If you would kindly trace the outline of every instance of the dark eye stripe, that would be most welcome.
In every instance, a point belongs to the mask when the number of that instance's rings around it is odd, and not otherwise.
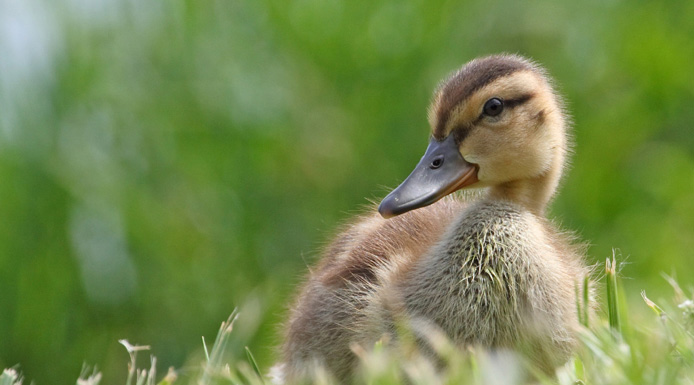
[[[468,136],[472,129],[474,125],[475,124],[472,125],[458,126],[453,129],[450,134],[454,136],[456,143],[459,144]]]
[[[468,135],[475,125],[476,125],[486,116],[483,112],[472,124],[466,125],[460,125],[456,127],[451,130],[450,135],[454,135],[455,139],[457,143],[461,143]],[[504,107],[510,109],[518,106],[525,103],[531,99],[536,95],[532,93],[528,93],[513,99],[507,99],[503,100]],[[442,139],[435,136],[438,141]]]
[[[475,121],[473,121],[471,125],[467,126],[459,126],[454,128],[450,133],[455,135],[456,139],[459,143],[468,135],[471,129],[487,116],[482,112]],[[505,109],[511,109],[525,103],[531,99],[536,95],[532,93],[528,93],[513,99],[504,99],[503,104]]]
[[[526,102],[535,96],[533,93],[527,93],[529,94],[524,94],[517,98],[503,100],[504,106],[508,108],[512,108],[522,104]]]
[[[512,99],[502,99],[504,108],[507,109],[511,109],[516,107],[525,103],[535,96],[532,92],[527,94],[524,94],[516,98]],[[476,119],[475,124],[486,116],[483,111],[482,114]]]

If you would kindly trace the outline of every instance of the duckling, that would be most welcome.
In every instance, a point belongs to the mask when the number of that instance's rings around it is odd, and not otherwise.
[[[382,200],[377,211],[366,214],[344,229],[326,250],[292,306],[282,348],[282,362],[273,368],[276,383],[293,383],[311,376],[318,370],[324,370],[342,383],[351,383],[358,361],[352,349],[357,344],[367,349],[385,335],[397,340],[395,320],[409,320],[411,325],[427,325],[442,331],[455,345],[517,350],[549,373],[568,360],[576,344],[579,325],[575,294],[589,270],[583,259],[583,247],[545,218],[545,211],[560,182],[569,151],[568,118],[545,70],[528,59],[513,55],[497,55],[471,60],[437,88],[427,115],[432,133],[425,154],[405,181]],[[475,198],[445,197],[460,189],[482,189]]]

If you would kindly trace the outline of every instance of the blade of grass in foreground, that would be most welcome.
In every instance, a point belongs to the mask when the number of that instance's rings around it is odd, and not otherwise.
[[[583,290],[583,324],[586,328],[590,327],[590,278],[588,274],[584,275]]]
[[[145,369],[137,369],[137,352],[150,350],[150,346],[131,345],[126,339],[122,339],[118,342],[125,347],[130,357],[130,361],[128,365],[128,376],[126,381],[126,385],[131,385],[134,378],[135,382],[135,385],[142,385],[146,383],[149,385],[154,385],[154,380],[156,376],[156,358],[152,357],[151,367],[149,371]]]
[[[248,347],[247,345],[245,348],[246,355],[249,362],[255,372],[258,376],[262,377],[262,375],[257,363],[252,353]]]
[[[619,312],[618,295],[617,273],[616,268],[617,262],[613,253],[612,259],[606,258],[606,281],[607,301],[609,325],[616,333],[615,335],[621,336],[621,325]]]
[[[589,317],[590,315],[590,277],[587,273],[584,277],[582,285],[576,284],[575,291],[575,298],[578,316],[580,324],[587,328],[589,327],[590,321]]]
[[[198,382],[199,385],[213,384],[215,378],[221,375],[227,374],[227,378],[230,373],[228,367],[224,362],[224,353],[233,329],[233,325],[238,316],[238,312],[236,308],[234,310],[227,320],[221,324],[220,328],[210,352],[207,351],[207,347],[205,344],[205,354],[207,359],[201,376]]]
[[[79,377],[76,383],[78,385],[99,385],[101,381],[102,374],[96,370],[96,367],[91,371],[87,365],[83,365],[83,367]]]
[[[7,368],[9,369],[4,369],[0,377],[0,385],[20,385],[22,381],[17,371],[11,368]]]

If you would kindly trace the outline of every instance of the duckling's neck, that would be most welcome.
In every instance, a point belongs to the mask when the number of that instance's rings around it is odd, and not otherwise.
[[[563,166],[563,157],[559,156],[554,163],[546,172],[536,177],[505,182],[491,187],[488,191],[487,198],[491,200],[499,200],[512,202],[539,216],[544,216],[546,207],[552,198],[557,188],[560,179]]]

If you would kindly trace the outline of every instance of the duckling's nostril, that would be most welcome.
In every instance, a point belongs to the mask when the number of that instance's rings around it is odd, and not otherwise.
[[[439,155],[433,160],[430,166],[431,169],[436,169],[442,166],[442,165],[444,161],[444,157],[443,155]]]

